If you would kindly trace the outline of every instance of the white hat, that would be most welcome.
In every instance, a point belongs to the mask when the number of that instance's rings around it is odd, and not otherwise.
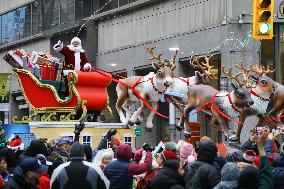
[[[71,41],[71,45],[73,42],[79,42],[81,45],[81,41],[78,37],[74,37]]]

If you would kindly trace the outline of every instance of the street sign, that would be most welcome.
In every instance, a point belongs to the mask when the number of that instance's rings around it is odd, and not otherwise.
[[[142,130],[140,128],[136,128],[135,131],[135,135],[137,136],[141,136],[142,134]]]

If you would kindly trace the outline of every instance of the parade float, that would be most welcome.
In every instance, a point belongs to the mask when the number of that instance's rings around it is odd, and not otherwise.
[[[284,108],[278,103],[283,91],[283,86],[275,82],[265,75],[274,72],[263,66],[250,65],[249,68],[245,68],[243,62],[235,67],[242,72],[233,75],[231,67],[227,73],[222,66],[222,72],[228,79],[238,83],[238,84],[231,83],[232,92],[219,91],[210,86],[211,81],[217,78],[213,67],[209,63],[211,56],[193,57],[190,62],[191,66],[201,71],[196,71],[195,75],[187,78],[174,76],[173,72],[176,66],[176,58],[178,50],[171,59],[161,59],[162,54],[155,55],[154,48],[147,48],[155,73],[151,72],[145,76],[137,76],[125,78],[115,79],[112,74],[94,67],[87,71],[69,71],[66,78],[67,84],[68,96],[62,97],[57,89],[52,85],[43,83],[36,74],[35,68],[39,67],[43,68],[40,73],[41,77],[48,78],[54,80],[59,77],[55,74],[50,74],[50,71],[59,70],[58,68],[62,67],[56,57],[42,53],[33,52],[32,55],[26,55],[24,51],[8,52],[4,59],[13,67],[13,70],[17,77],[25,99],[32,111],[30,115],[20,118],[14,117],[14,122],[19,123],[37,123],[42,122],[41,126],[47,122],[79,122],[85,119],[88,111],[102,112],[106,108],[111,116],[111,111],[108,105],[108,100],[107,87],[112,81],[117,83],[117,98],[116,108],[119,114],[122,127],[128,129],[135,125],[140,125],[143,120],[142,112],[147,108],[151,110],[150,115],[147,116],[145,128],[146,132],[151,132],[153,126],[152,122],[154,115],[169,119],[170,117],[162,114],[157,111],[159,99],[162,95],[166,102],[172,103],[181,112],[179,120],[177,127],[179,131],[183,129],[186,137],[196,137],[194,132],[200,136],[200,127],[192,127],[187,118],[192,115],[191,111],[196,110],[194,114],[205,113],[212,117],[211,127],[219,130],[232,142],[239,142],[241,130],[246,116],[251,115],[256,115],[260,118],[260,122],[264,122],[274,127],[279,126],[283,118],[281,112]],[[236,134],[229,128],[230,122],[234,122],[238,124],[238,129]],[[134,104],[139,101],[142,105],[134,112],[129,109],[129,106]],[[23,60],[27,58],[27,67],[25,70]],[[263,101],[267,101],[265,107],[260,105]],[[200,62],[200,58],[204,58],[205,62]],[[274,106],[268,106],[269,102],[274,104]]]

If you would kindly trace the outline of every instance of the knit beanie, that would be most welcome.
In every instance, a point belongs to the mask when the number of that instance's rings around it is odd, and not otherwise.
[[[85,153],[84,148],[84,146],[78,142],[76,142],[72,144],[70,150],[70,155],[71,159],[74,158],[84,158]]]
[[[171,159],[175,159],[178,160],[178,158],[175,152],[168,150],[164,150],[161,154],[163,159],[166,161]]]
[[[192,144],[189,143],[183,146],[182,147],[180,151],[180,156],[184,158],[186,158],[190,155],[192,154],[193,149],[194,149]]]
[[[242,162],[243,160],[243,152],[239,150],[235,149],[232,149],[228,151],[225,157],[226,157],[227,162]]]
[[[246,162],[251,163],[255,160],[256,156],[256,153],[252,150],[247,150],[243,153],[243,157]]]
[[[217,149],[216,144],[212,141],[208,140],[210,141],[206,141],[200,142],[200,144],[198,152],[197,160],[200,161],[206,162],[210,164],[212,164],[214,161],[217,155]]]
[[[168,142],[165,146],[165,150],[167,150],[171,151],[176,152],[176,144],[173,142],[172,141]]]
[[[221,180],[218,185],[213,188],[216,189],[236,189],[238,186],[238,180],[240,175],[240,171],[236,164],[237,163],[231,162],[227,162],[223,167],[221,171]]]
[[[117,154],[116,152],[117,158],[122,159],[126,161],[129,161],[131,159],[132,155],[132,148],[127,144],[120,144],[117,148]]]
[[[177,171],[180,165],[180,162],[179,161],[175,159],[170,159],[172,160],[167,160],[164,165],[164,167],[167,167],[175,171]]]
[[[258,188],[259,183],[260,179],[260,173],[258,169],[252,166],[248,166],[248,167],[241,171],[239,179],[239,188],[253,189]]]
[[[187,142],[183,140],[179,140],[177,144],[176,145],[176,152],[179,153],[180,153],[181,148],[185,145],[188,144]]]

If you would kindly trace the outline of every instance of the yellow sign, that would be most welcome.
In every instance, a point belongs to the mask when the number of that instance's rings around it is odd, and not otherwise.
[[[11,82],[11,74],[7,73],[0,73],[0,103],[8,103],[10,99]]]

